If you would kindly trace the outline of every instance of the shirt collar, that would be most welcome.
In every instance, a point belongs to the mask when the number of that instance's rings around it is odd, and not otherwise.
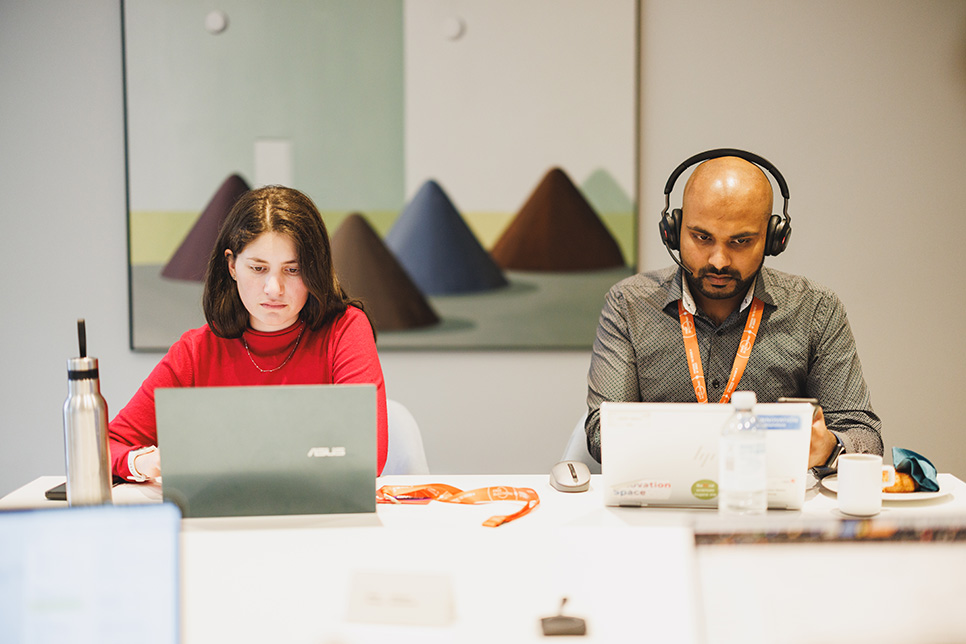
[[[684,307],[693,317],[697,311],[695,302],[689,288],[688,282],[681,271],[682,297]],[[752,283],[743,299],[739,308],[739,312],[743,312],[751,303],[753,299],[758,281],[758,275]]]

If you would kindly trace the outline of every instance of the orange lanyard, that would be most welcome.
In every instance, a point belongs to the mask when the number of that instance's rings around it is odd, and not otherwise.
[[[446,484],[426,484],[413,486],[382,486],[377,490],[376,503],[409,503],[424,504],[434,500],[450,503],[473,504],[497,501],[525,501],[524,506],[518,511],[509,515],[489,517],[482,525],[488,527],[496,527],[527,514],[540,503],[539,497],[534,489],[497,486],[481,488],[465,491]]]
[[[722,396],[720,403],[728,403],[742,376],[752,349],[760,323],[764,306],[760,298],[754,297],[749,309],[748,317],[729,380]],[[692,314],[685,309],[683,300],[678,300],[679,315],[689,368],[697,402],[708,403],[707,392],[698,343],[696,337],[696,328]]]

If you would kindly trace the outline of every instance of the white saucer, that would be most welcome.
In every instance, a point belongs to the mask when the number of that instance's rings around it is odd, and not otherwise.
[[[882,497],[883,501],[895,502],[918,501],[938,498],[950,494],[952,489],[943,486],[940,480],[940,487],[939,491],[933,492],[923,491],[906,493],[882,492]],[[837,494],[838,490],[838,484],[837,473],[824,478],[820,480],[820,485],[827,490],[833,493]]]

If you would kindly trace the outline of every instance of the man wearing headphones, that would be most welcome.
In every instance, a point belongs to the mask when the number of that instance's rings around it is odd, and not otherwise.
[[[808,464],[820,474],[833,470],[842,452],[882,453],[881,422],[873,410],[844,306],[834,293],[804,278],[763,267],[765,256],[782,253],[791,234],[787,185],[778,170],[765,159],[741,150],[723,149],[696,154],[678,167],[668,181],[660,229],[667,251],[680,250],[679,266],[635,275],[614,285],[606,297],[598,327],[588,378],[587,445],[594,458],[601,461],[599,408],[603,401],[694,402],[728,402],[733,390],[755,390],[759,402],[773,402],[782,397],[816,398],[821,406],[813,422]],[[670,193],[677,176],[700,161],[685,186],[682,209],[667,213]],[[785,199],[784,216],[772,215],[773,195],[771,184],[762,167],[775,177]]]

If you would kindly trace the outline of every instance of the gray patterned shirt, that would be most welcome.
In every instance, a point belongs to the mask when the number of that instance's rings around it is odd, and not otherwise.
[[[818,398],[829,429],[841,439],[847,452],[870,452],[882,455],[881,422],[873,410],[844,306],[835,293],[802,277],[763,267],[753,288],[766,307],[750,358],[736,389],[755,391],[759,402],[774,402],[781,396]],[[600,462],[599,406],[605,401],[696,402],[685,353],[677,305],[682,296],[682,270],[674,267],[632,276],[613,286],[607,295],[599,322],[588,377],[588,414],[585,427],[589,452]],[[694,318],[709,400],[719,401],[726,387],[748,315],[745,309],[733,312],[719,327],[699,310]]]

